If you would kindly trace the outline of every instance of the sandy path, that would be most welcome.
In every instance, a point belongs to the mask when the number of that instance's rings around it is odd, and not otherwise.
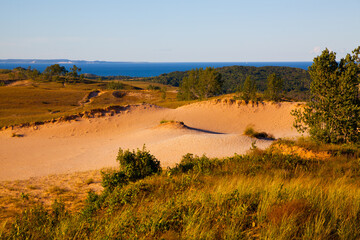
[[[42,126],[37,130],[26,128],[14,131],[8,130],[0,132],[0,180],[26,179],[31,177],[96,169],[107,167],[117,166],[116,157],[119,148],[142,148],[144,143],[149,151],[160,160],[163,167],[173,166],[180,161],[181,156],[189,152],[199,155],[205,154],[210,157],[222,157],[245,153],[251,146],[253,139],[242,135],[246,126],[252,124],[256,130],[272,133],[276,137],[289,137],[298,135],[292,127],[292,118],[289,113],[295,107],[296,103],[271,104],[269,103],[257,106],[213,102],[196,103],[175,109],[166,109],[148,105],[133,107],[127,111],[112,117],[81,119],[77,121],[49,124]],[[164,119],[182,121],[192,129],[182,129],[157,127],[160,121]],[[269,146],[271,141],[257,140],[256,145],[262,148]],[[13,132],[24,134],[24,137],[10,137]]]

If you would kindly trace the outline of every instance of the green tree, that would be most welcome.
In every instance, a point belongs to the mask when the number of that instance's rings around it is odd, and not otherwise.
[[[39,77],[40,73],[37,69],[32,69],[34,70],[28,69],[27,74],[32,80],[35,80]]]
[[[253,80],[251,76],[247,76],[245,81],[241,89],[241,93],[240,96],[243,100],[247,101],[251,100],[255,100],[256,96],[256,93],[257,89],[255,81]]]
[[[81,70],[81,68],[80,68],[75,65],[74,64],[72,68],[70,68],[71,77],[72,76],[74,78],[78,78],[79,74],[78,76],[78,72],[82,71]]]
[[[53,76],[64,76],[67,72],[66,68],[63,66],[58,65],[60,64],[55,64],[50,66],[49,66],[44,70],[43,74],[47,80],[52,80]]]
[[[184,77],[181,84],[179,89],[178,98],[183,100],[200,99],[205,99],[209,97],[217,95],[221,93],[222,82],[221,81],[221,75],[213,68],[209,67],[204,70],[203,68],[195,69],[189,71],[187,76]]]
[[[353,51],[353,55],[347,54],[346,57],[337,62],[335,53],[325,49],[320,56],[316,57],[309,71],[312,80],[311,85],[311,99],[302,110],[294,110],[292,113],[295,117],[294,125],[299,132],[308,131],[311,137],[318,141],[328,143],[352,143],[360,140],[360,121],[359,76],[360,72],[359,57],[360,46]]]
[[[16,78],[15,74],[12,70],[9,74],[8,72],[8,78],[12,80],[15,80]]]
[[[282,96],[283,86],[283,80],[277,74],[273,73],[269,75],[267,79],[267,87],[266,92],[265,92],[269,100],[275,101],[279,101],[280,100]]]

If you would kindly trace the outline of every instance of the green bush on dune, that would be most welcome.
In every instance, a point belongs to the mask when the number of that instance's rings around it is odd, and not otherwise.
[[[116,187],[126,185],[130,181],[135,181],[160,172],[161,170],[160,163],[154,156],[149,153],[144,146],[142,150],[133,151],[125,150],[125,151],[120,148],[118,153],[117,160],[120,164],[120,168],[118,171],[114,171],[102,172],[103,179],[102,184],[105,189],[112,191]]]

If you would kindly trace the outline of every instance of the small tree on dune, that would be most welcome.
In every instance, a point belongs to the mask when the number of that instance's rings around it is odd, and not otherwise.
[[[181,83],[178,95],[178,98],[182,100],[203,99],[217,95],[221,93],[222,82],[221,79],[221,74],[217,72],[214,68],[209,67],[204,70],[203,68],[195,69],[189,71],[187,76],[184,77]]]
[[[47,80],[53,80],[53,76],[57,77],[59,80],[59,76],[64,76],[67,72],[66,68],[63,66],[58,65],[60,64],[56,64],[49,66],[44,70],[43,74]]]
[[[279,101],[280,100],[282,96],[283,86],[283,81],[280,77],[274,73],[273,73],[267,77],[267,89],[265,93],[269,100],[275,101]]]
[[[250,77],[252,76],[247,76],[247,77],[242,87],[241,91],[241,95],[240,95],[243,100],[247,101],[251,100],[255,100],[256,96],[256,92],[257,90],[255,81]]]
[[[295,116],[295,121],[294,125],[299,132],[303,132],[308,131],[311,137],[318,141],[328,143],[352,143],[360,140],[360,119],[359,76],[360,72],[359,57],[360,46],[353,51],[353,55],[347,54],[346,57],[337,62],[335,53],[325,49],[320,56],[316,57],[309,71],[312,80],[311,85],[311,98],[304,108],[295,110],[291,113]]]

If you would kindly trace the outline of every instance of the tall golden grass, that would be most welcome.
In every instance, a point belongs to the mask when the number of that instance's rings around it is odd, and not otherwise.
[[[0,236],[5,239],[10,238],[27,239],[202,239],[358,239],[360,235],[360,188],[358,182],[360,178],[360,148],[356,146],[344,146],[324,145],[320,146],[303,140],[298,143],[290,141],[282,141],[282,144],[295,145],[305,148],[309,151],[330,151],[330,157],[326,159],[305,159],[300,156],[281,154],[272,148],[262,151],[256,149],[246,155],[238,155],[222,159],[210,159],[205,156],[199,157],[187,154],[180,164],[159,174],[105,191],[100,194],[89,192],[84,208],[76,212],[69,213],[62,206],[60,200],[54,203],[50,211],[38,206],[25,210],[15,221],[6,223],[0,230]]]

